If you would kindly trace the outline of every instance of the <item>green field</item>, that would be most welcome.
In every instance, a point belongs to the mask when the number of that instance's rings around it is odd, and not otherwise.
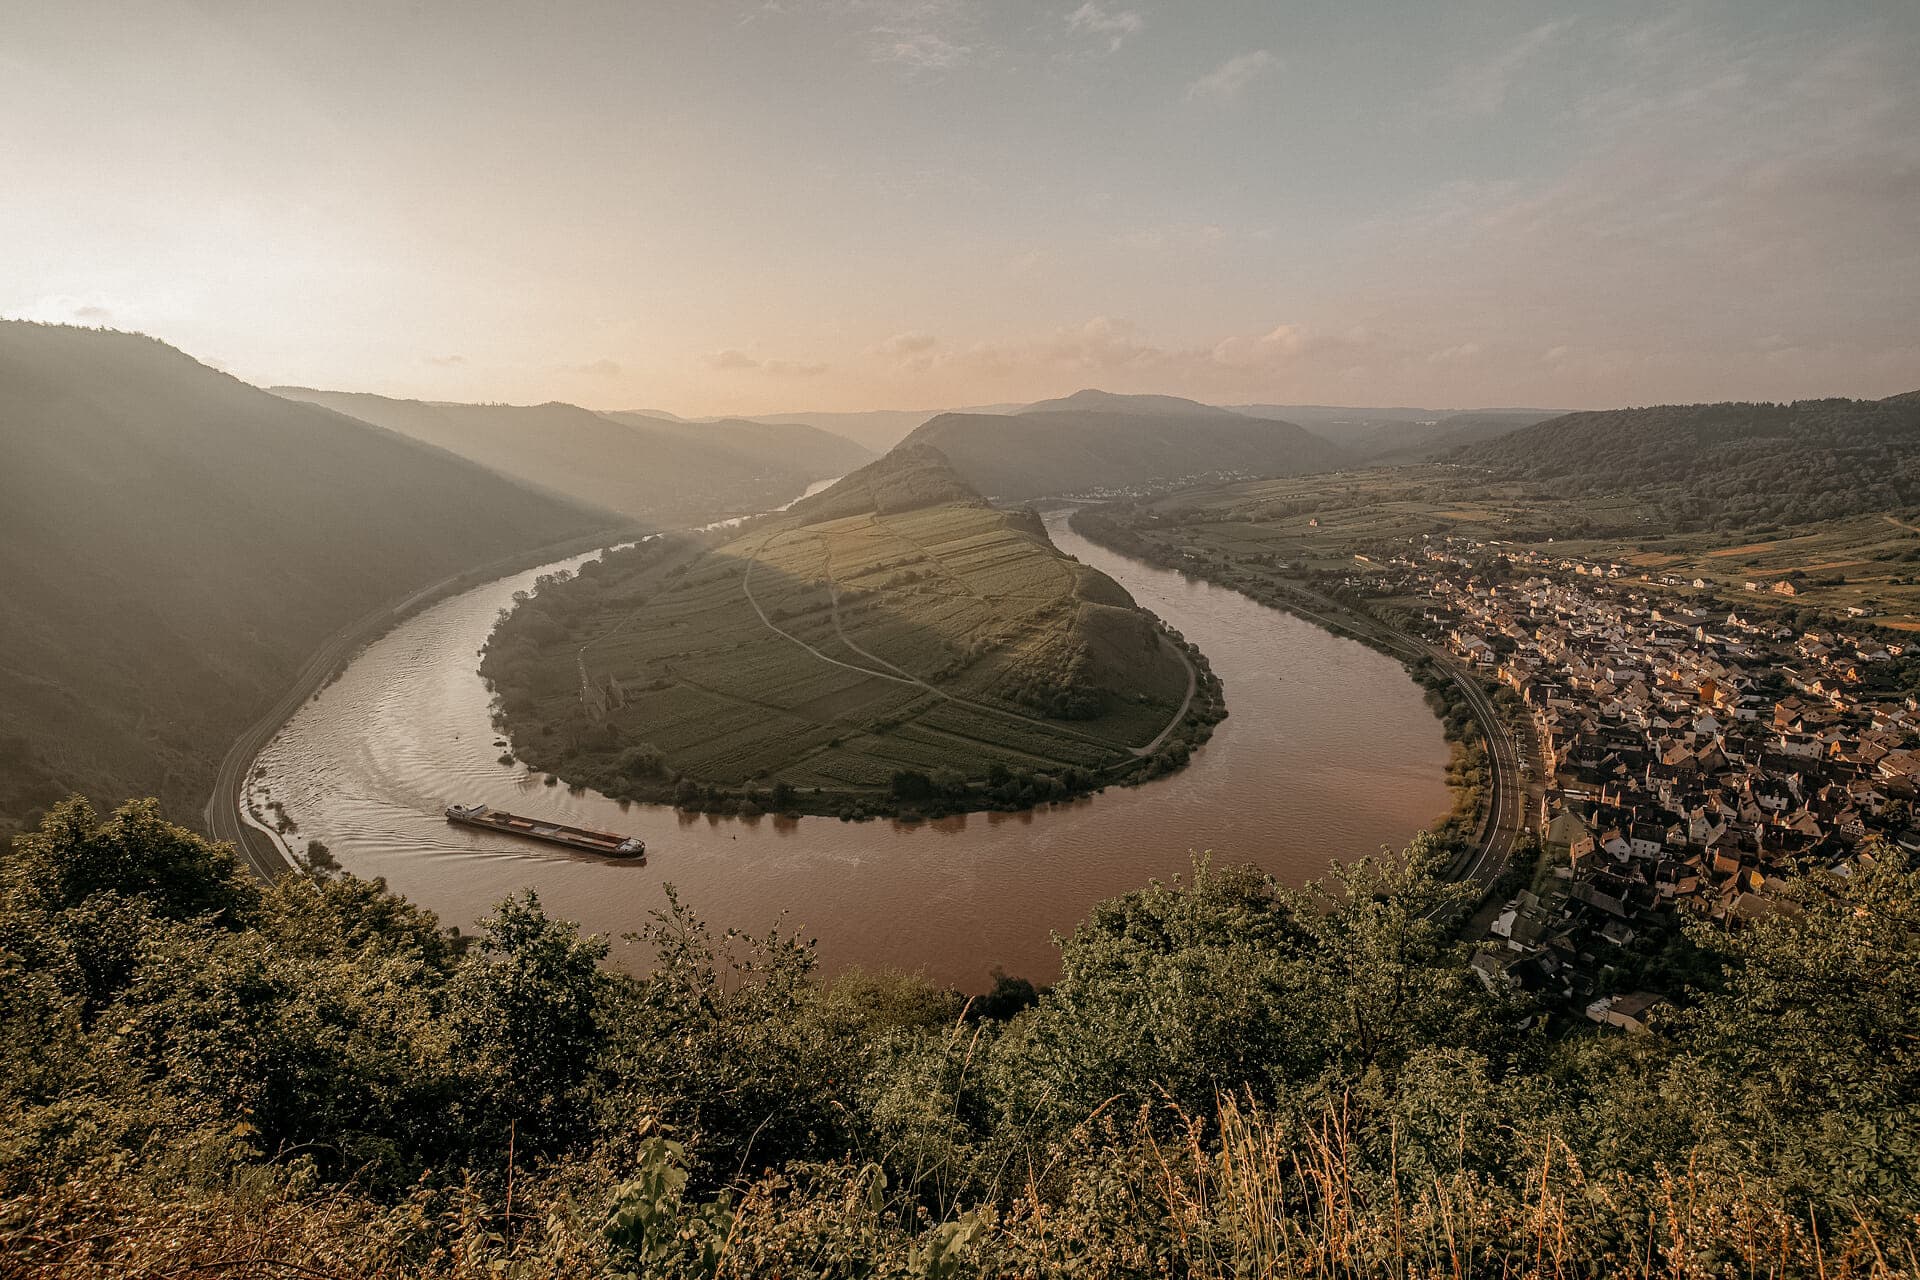
[[[654,542],[609,557],[572,580],[547,584],[495,634],[483,670],[493,680],[519,758],[571,781],[685,803],[740,801],[842,811],[851,797],[887,810],[903,797],[940,810],[1047,798],[1178,763],[1200,723],[1187,713],[1190,660],[1116,583],[1056,551],[1032,515],[999,511],[975,500],[844,516],[848,498],[830,491],[806,513],[755,526],[723,546]],[[1204,713],[1215,702],[1202,666],[1194,709]]]
[[[1566,499],[1541,496],[1520,482],[1491,482],[1455,467],[1435,465],[1303,476],[1192,490],[1123,508],[1126,526],[1149,543],[1161,562],[1215,557],[1241,565],[1270,563],[1292,576],[1379,577],[1382,559],[1423,537],[1452,534],[1585,560],[1619,563],[1648,577],[1647,589],[1675,592],[1722,607],[1763,614],[1848,616],[1848,609],[1863,610],[1872,624],[1900,631],[1920,630],[1920,516],[1902,511],[1847,516],[1805,525],[1769,525],[1756,530],[1672,532],[1663,528],[1657,508],[1629,494]],[[1791,577],[1797,589],[1792,597],[1773,593],[1773,584]]]

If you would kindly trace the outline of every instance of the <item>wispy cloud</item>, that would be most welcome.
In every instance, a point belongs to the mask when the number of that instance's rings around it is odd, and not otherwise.
[[[1127,39],[1139,33],[1145,25],[1142,15],[1136,11],[1125,9],[1110,9],[1094,0],[1088,0],[1066,16],[1066,21],[1070,30],[1088,35],[1105,41],[1108,53],[1117,52]]]
[[[939,340],[933,335],[918,331],[908,331],[895,334],[868,348],[866,354],[885,360],[897,368],[909,371],[923,371],[932,367],[938,358]]]
[[[423,362],[432,366],[445,368],[463,366],[467,363],[467,359],[464,355],[456,354],[447,354],[445,355],[431,355],[423,357]]]
[[[1569,19],[1542,24],[1524,33],[1489,57],[1454,67],[1433,95],[1433,105],[1444,114],[1468,118],[1494,115],[1505,105],[1516,78],[1529,63],[1556,43],[1573,22]]]
[[[1227,101],[1237,96],[1249,85],[1277,67],[1278,59],[1265,49],[1258,49],[1232,56],[1188,86],[1186,95],[1189,100]]]
[[[728,348],[708,354],[703,360],[709,367],[719,370],[747,370],[760,368],[760,362],[738,348]]]
[[[1910,381],[1920,352],[1920,258],[1913,235],[1913,210],[1920,205],[1920,98],[1910,90],[1920,30],[1839,31],[1823,39],[1761,31],[1740,37],[1697,15],[1609,27],[1589,15],[1580,26],[1583,79],[1556,87],[1570,137],[1565,163],[1537,176],[1450,185],[1367,231],[1374,281],[1350,294],[1360,306],[1392,309],[1403,331],[1426,336],[1430,349],[1408,381],[1484,388],[1496,382],[1505,397],[1557,404],[1847,393]],[[1466,341],[1456,335],[1461,315],[1498,315],[1502,324]],[[1507,48],[1502,63],[1566,37],[1536,30]],[[1501,101],[1497,74],[1455,101],[1463,108]],[[1417,274],[1425,286],[1416,293],[1403,285]]]
[[[983,51],[977,8],[968,0],[826,0],[820,7],[824,12],[861,24],[866,52],[873,61],[893,66],[909,76],[948,70],[970,62]]]
[[[712,369],[737,372],[756,371],[778,377],[812,377],[826,372],[830,366],[824,363],[803,362],[775,359],[759,359],[738,348],[727,348],[708,354],[702,361]]]
[[[1227,229],[1216,224],[1202,223],[1198,224],[1178,224],[1146,227],[1116,234],[1111,238],[1116,247],[1143,253],[1173,250],[1195,250],[1208,249],[1221,245],[1231,237]]]
[[[144,309],[126,300],[98,293],[91,293],[83,295],[55,294],[44,296],[25,306],[8,312],[8,318],[41,322],[97,327],[121,326],[136,327],[142,323]]]
[[[911,348],[913,354],[898,365],[910,372],[961,371],[970,376],[1000,379],[1004,385],[1046,385],[1062,375],[1145,387],[1257,391],[1277,385],[1275,381],[1311,372],[1326,375],[1345,372],[1371,358],[1385,359],[1397,349],[1363,327],[1325,333],[1295,322],[1191,344],[1167,344],[1154,340],[1136,323],[1124,317],[1097,316],[1083,323],[1032,336],[979,342],[963,347],[938,346],[920,335],[899,335],[871,349],[877,352]]]
[[[911,71],[929,71],[950,69],[964,63],[974,53],[971,46],[960,44],[934,31],[898,31],[876,28],[870,50],[875,60],[896,64]]]
[[[616,377],[624,371],[623,366],[614,360],[605,358],[568,366],[568,372],[598,377]]]

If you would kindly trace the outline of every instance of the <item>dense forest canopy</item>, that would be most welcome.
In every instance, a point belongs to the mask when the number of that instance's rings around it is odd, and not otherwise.
[[[1905,396],[1881,401],[1830,399],[1779,404],[1752,403],[1670,406],[1573,413],[1463,449],[1447,459],[1499,479],[1523,481],[1559,495],[1576,496],[1632,491],[1659,501],[1673,529],[1736,528],[1808,522],[1861,512],[1909,507],[1920,501],[1920,404]]]
[[[195,813],[206,798],[213,766],[237,731],[280,692],[325,637],[374,608],[445,576],[605,526],[612,518],[535,492],[437,449],[324,409],[270,396],[144,335],[0,322],[0,626],[0,831],[75,788],[105,800],[157,792],[173,815]]]
[[[183,1274],[263,1255],[323,1274],[747,1276],[1889,1275],[1912,1266],[1920,1184],[1920,875],[1895,848],[1854,878],[1816,877],[1794,887],[1795,909],[1733,933],[1692,934],[1700,983],[1644,1037],[1540,1025],[1537,1011],[1474,984],[1440,917],[1462,891],[1431,878],[1431,850],[1339,868],[1323,883],[1294,891],[1250,870],[1208,867],[1100,905],[1061,945],[1061,980],[1041,994],[1013,978],[976,1000],[889,973],[816,980],[810,947],[789,936],[716,936],[674,900],[643,931],[638,975],[607,967],[608,944],[547,915],[531,893],[504,900],[475,939],[458,938],[375,882],[294,876],[267,890],[236,876],[232,855],[134,805],[104,820],[74,803],[17,843],[0,872],[0,1246],[21,1267],[81,1275]]]

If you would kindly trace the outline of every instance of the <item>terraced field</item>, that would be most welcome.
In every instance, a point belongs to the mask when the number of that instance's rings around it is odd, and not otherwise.
[[[494,682],[519,757],[570,780],[651,799],[671,791],[682,804],[744,799],[844,812],[850,797],[883,809],[904,796],[924,808],[984,807],[1072,792],[1175,766],[1218,714],[1210,678],[1109,578],[1058,553],[1031,514],[996,510],[970,494],[931,490],[942,501],[905,510],[856,484],[829,491],[778,522],[758,524],[721,547],[646,543],[539,591],[496,632],[483,669]]]

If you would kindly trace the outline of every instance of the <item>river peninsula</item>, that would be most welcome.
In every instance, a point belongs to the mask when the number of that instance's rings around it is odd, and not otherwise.
[[[1017,810],[1177,770],[1223,714],[1220,690],[1204,656],[1168,630],[1107,575],[1060,552],[1031,511],[995,509],[957,477],[936,450],[901,449],[790,509],[715,535],[654,538],[542,583],[502,621],[488,644],[481,672],[494,686],[511,755],[530,770],[619,797],[714,813],[926,817],[976,810]]]

